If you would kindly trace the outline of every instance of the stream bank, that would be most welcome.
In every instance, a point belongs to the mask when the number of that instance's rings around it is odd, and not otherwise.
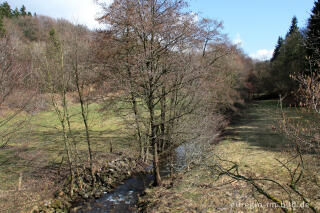
[[[106,192],[99,198],[90,202],[85,205],[80,207],[82,209],[74,209],[74,212],[85,213],[98,213],[113,212],[120,213],[139,212],[139,205],[140,196],[146,191],[144,190],[151,188],[153,180],[152,170],[152,166],[148,166],[145,173],[136,174],[130,177],[121,184],[116,187],[110,192]],[[186,145],[181,145],[173,151],[174,160],[173,167],[174,171],[178,171],[185,167],[185,157]],[[167,161],[163,158],[160,162],[160,173],[162,178],[168,177],[170,173],[170,166]]]
[[[211,145],[206,151],[206,159],[200,164],[194,165],[189,169],[175,175],[174,179],[169,179],[164,181],[164,185],[160,187],[148,188],[139,203],[143,212],[232,212],[280,212],[277,209],[267,208],[267,204],[260,208],[257,204],[257,199],[264,204],[271,203],[265,197],[253,190],[252,186],[242,181],[238,181],[226,176],[220,176],[213,169],[217,162],[217,155],[222,159],[226,161],[239,163],[239,172],[247,176],[264,177],[272,177],[279,181],[287,181],[288,173],[276,159],[285,160],[287,157],[282,150],[288,143],[287,139],[274,130],[274,126],[281,116],[277,111],[277,101],[268,100],[250,103],[247,109],[243,110],[243,115],[232,122],[225,130],[223,136],[219,142]],[[291,116],[297,116],[294,109],[286,109]],[[249,208],[242,204],[252,204]]]
[[[153,182],[152,167],[137,159],[127,158],[123,156],[120,156],[116,159],[105,163],[101,168],[97,170],[95,174],[97,182],[97,186],[93,191],[90,185],[90,173],[83,175],[83,181],[87,184],[84,188],[75,190],[75,194],[71,199],[67,192],[69,187],[67,183],[62,190],[56,192],[54,199],[48,200],[33,208],[29,213],[40,213],[44,212],[49,213],[64,212],[95,213],[115,212],[119,213],[138,212],[138,207],[139,199],[146,189],[150,188]],[[173,151],[174,161],[174,172],[184,168],[185,153],[185,145],[181,145]],[[170,173],[170,165],[164,160],[160,160],[160,169],[161,177],[166,178]]]
[[[55,198],[53,199],[42,202],[39,206],[34,206],[30,213],[39,213],[44,212],[48,213],[63,212],[86,212],[86,207],[90,207],[91,203],[108,193],[113,191],[120,185],[131,177],[140,176],[144,176],[148,174],[147,165],[138,159],[128,158],[120,155],[114,160],[106,162],[100,168],[96,170],[95,174],[96,180],[96,186],[93,190],[90,184],[91,182],[89,169],[87,173],[82,176],[83,186],[81,187],[76,187],[73,198],[71,198],[67,192],[69,187],[67,183],[62,190],[55,192]]]

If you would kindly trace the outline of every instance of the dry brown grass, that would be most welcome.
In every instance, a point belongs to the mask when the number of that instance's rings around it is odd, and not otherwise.
[[[274,204],[261,195],[248,183],[241,181],[237,181],[227,176],[223,176],[217,179],[217,173],[210,168],[218,162],[217,154],[221,159],[232,161],[238,164],[240,173],[246,177],[265,178],[270,178],[275,180],[284,185],[288,184],[290,179],[288,173],[277,160],[285,160],[291,157],[290,153],[284,148],[289,141],[282,136],[273,131],[273,126],[277,118],[276,109],[273,103],[263,102],[258,104],[253,104],[245,116],[227,129],[227,134],[218,145],[213,145],[207,154],[207,160],[201,165],[194,166],[190,171],[180,174],[174,180],[168,179],[165,186],[147,190],[146,196],[141,201],[145,203],[145,210],[148,212],[282,212],[280,208],[274,208]],[[309,197],[320,210],[320,198],[319,194],[306,178],[302,181],[299,189],[303,192],[308,193]],[[258,183],[266,190],[271,193],[276,197],[284,201],[289,201],[288,197],[278,186],[263,181]],[[296,208],[294,212],[312,212],[307,208]],[[231,164],[219,162],[225,166],[229,166]],[[319,170],[319,166],[310,168]],[[304,156],[309,159],[312,156]],[[290,165],[294,166],[295,162]]]

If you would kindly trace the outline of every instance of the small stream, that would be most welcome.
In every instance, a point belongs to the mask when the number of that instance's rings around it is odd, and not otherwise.
[[[138,197],[152,182],[153,178],[151,174],[134,176],[125,181],[122,185],[120,185],[114,189],[114,191],[110,193],[106,193],[100,198],[91,203],[87,206],[78,212],[87,213],[99,213],[112,212],[123,213],[132,212],[136,209],[136,205],[138,201]]]
[[[137,209],[138,198],[146,188],[150,187],[150,185],[153,181],[153,175],[148,173],[149,174],[139,175],[133,176],[127,180],[122,184],[115,188],[113,192],[106,193],[100,198],[89,204],[77,212],[84,213],[105,213],[107,212],[114,213],[112,212],[121,213],[135,212]],[[174,165],[174,170],[179,170],[185,166],[185,155],[186,149],[184,144],[175,149],[175,158],[173,163]],[[170,165],[165,163],[160,163],[160,169],[161,177],[169,176],[170,172]],[[152,170],[151,165],[148,169]]]

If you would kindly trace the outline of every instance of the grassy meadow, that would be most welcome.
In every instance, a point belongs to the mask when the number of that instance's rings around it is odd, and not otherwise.
[[[147,210],[151,212],[282,212],[280,208],[274,208],[266,206],[271,202],[255,191],[252,186],[242,181],[238,181],[226,176],[222,176],[218,178],[216,173],[210,169],[217,159],[216,155],[225,160],[236,162],[239,166],[239,171],[247,176],[262,178],[268,177],[285,184],[289,181],[289,175],[286,169],[285,170],[277,160],[285,160],[290,158],[290,153],[287,153],[284,148],[290,141],[276,131],[278,121],[281,115],[276,101],[259,101],[251,104],[240,119],[234,121],[226,130],[220,142],[216,145],[212,145],[207,154],[207,159],[203,166],[195,166],[190,170],[176,176],[173,180],[167,178],[165,186],[147,190],[147,196],[141,200],[147,203]],[[306,112],[301,113],[301,109],[291,108],[284,108],[285,113],[292,119],[300,119],[309,118],[314,116]],[[276,197],[286,200],[287,198],[278,188],[271,184],[264,186],[267,190],[272,192]],[[308,212],[308,209],[295,209],[299,212]],[[314,190],[312,186],[302,191],[309,190]],[[315,204],[319,207],[320,203],[319,201]],[[262,202],[262,208],[257,204]],[[313,156],[304,156],[307,158]],[[316,200],[313,196],[312,200]]]
[[[32,115],[25,124],[19,130],[5,148],[0,151],[0,212],[23,212],[34,205],[39,201],[49,199],[53,192],[64,183],[63,176],[62,160],[65,155],[64,146],[60,129],[61,129],[59,121],[55,112],[50,110]],[[128,156],[136,157],[138,147],[131,136],[130,131],[122,118],[116,113],[111,110],[107,112],[101,110],[101,104],[94,103],[89,106],[89,121],[91,138],[95,161],[104,163],[115,155],[110,153],[110,141],[112,144],[113,153],[124,153]],[[80,104],[73,103],[69,108],[69,113],[71,116],[71,123],[72,133],[75,139],[79,153],[84,163],[87,159],[87,146],[85,138],[85,133],[80,112]],[[25,119],[25,114],[21,113],[16,119]],[[21,187],[18,192],[19,178],[21,179]]]

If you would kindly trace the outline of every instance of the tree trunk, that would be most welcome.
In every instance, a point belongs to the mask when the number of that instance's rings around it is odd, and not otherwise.
[[[83,105],[81,104],[83,120],[85,128],[86,133],[86,137],[88,148],[89,159],[91,174],[92,180],[92,184],[94,188],[95,185],[95,178],[94,174],[93,159],[92,151],[91,147],[91,143],[90,138],[89,129],[86,116],[84,113]]]
[[[154,181],[153,185],[156,186],[162,185],[161,184],[161,178],[159,169],[158,152],[158,142],[156,133],[158,128],[154,123],[154,111],[153,100],[151,97],[149,100],[150,123],[151,131],[150,144],[154,145],[153,146],[153,167]]]
[[[156,186],[160,186],[161,184],[161,179],[159,166],[158,153],[157,147],[158,145],[156,141],[154,144],[153,150],[154,148],[153,152],[154,150],[153,157],[153,167],[154,181],[153,185]]]
[[[65,84],[62,93],[62,100],[63,112],[63,116],[60,121],[61,123],[64,143],[68,158],[69,167],[71,179],[70,182],[70,194],[71,198],[73,196],[74,184],[74,176],[73,167],[72,154],[70,146],[68,139],[67,131],[65,122],[68,118],[67,117],[67,109],[68,109],[66,97],[66,93]]]
[[[138,118],[138,111],[136,99],[132,91],[131,94],[131,99],[132,105],[132,109],[134,113],[135,119],[136,128],[138,139],[138,141],[140,149],[140,159],[144,159],[144,148],[142,139],[141,134],[141,130]]]
[[[162,88],[162,96],[160,101],[161,109],[161,117],[160,132],[161,136],[160,137],[160,151],[163,152],[165,147],[166,140],[165,139],[165,132],[166,114],[166,89],[164,85]]]
[[[69,149],[70,149],[68,142],[68,140],[66,132],[65,125],[64,121],[61,121],[61,123],[63,131],[63,137],[66,153],[67,153],[68,161],[70,176],[70,192],[69,192],[71,197],[73,196],[74,182],[74,176],[72,163],[72,159],[71,154]]]
[[[22,172],[19,173],[18,186],[18,191],[21,191],[22,181]]]
[[[94,168],[93,165],[93,156],[91,147],[91,143],[89,129],[87,118],[88,108],[86,105],[87,109],[85,109],[85,103],[83,99],[82,87],[81,89],[80,86],[79,78],[78,74],[78,70],[75,71],[76,83],[75,81],[76,85],[78,94],[81,108],[81,112],[83,123],[85,128],[86,138],[88,149],[88,159],[90,166],[92,182],[92,185],[95,186]]]
[[[149,144],[147,141],[144,146],[144,155],[143,162],[146,162],[144,163],[148,162],[149,158],[148,159],[149,155]]]

